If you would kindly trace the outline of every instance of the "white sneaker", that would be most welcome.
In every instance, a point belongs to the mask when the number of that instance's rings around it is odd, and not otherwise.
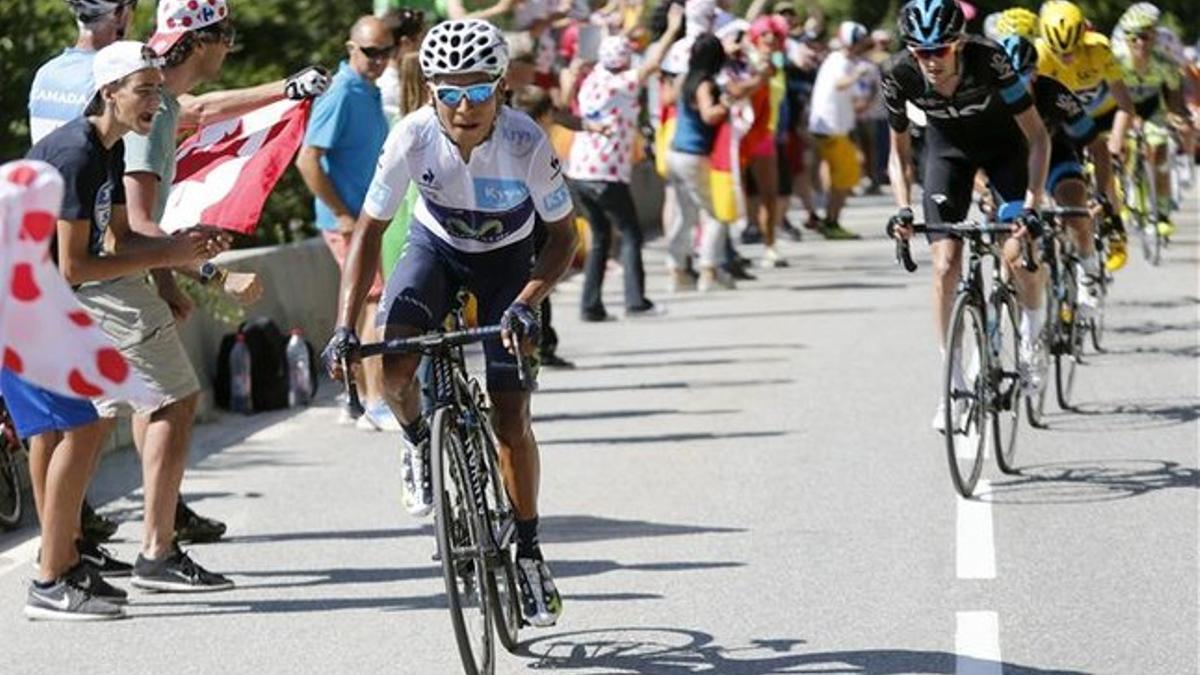
[[[357,419],[356,428],[366,431],[380,431],[395,432],[401,430],[401,426],[385,402],[381,401],[367,407],[363,414]]]
[[[944,434],[946,430],[945,426],[946,404],[945,399],[940,399],[934,415],[931,421],[931,428],[936,431]],[[962,418],[966,409],[966,405],[961,399],[955,402],[955,409],[953,410],[952,421],[955,429],[961,429]]]
[[[414,517],[426,517],[432,512],[433,497],[430,468],[428,462],[430,448],[429,439],[415,448],[406,437],[402,442],[402,467],[403,499],[407,512]]]
[[[340,426],[352,426],[356,424],[357,419],[346,404],[341,404],[336,423]]]
[[[731,290],[736,289],[736,282],[732,276],[726,271],[717,269],[702,269],[697,284],[697,290],[701,293],[707,293],[715,290],[722,289]]]
[[[1047,368],[1047,362],[1044,352],[1034,340],[1032,343],[1023,339],[1019,348],[1017,369],[1021,387],[1026,395],[1035,396],[1042,388]]]
[[[1084,274],[1080,274],[1077,278],[1077,296],[1079,312],[1082,318],[1088,318],[1094,315],[1099,305],[1097,284],[1093,278]]]
[[[777,250],[773,247],[766,247],[763,257],[760,261],[760,266],[766,269],[787,267],[789,264],[787,260],[778,254]]]

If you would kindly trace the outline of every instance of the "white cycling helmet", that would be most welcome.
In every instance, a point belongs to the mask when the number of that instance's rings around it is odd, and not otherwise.
[[[506,72],[509,62],[508,46],[500,30],[487,21],[470,19],[468,20],[444,21],[434,26],[423,40],[419,54],[419,62],[426,78],[433,78],[437,76],[470,73],[485,73],[497,78]]]

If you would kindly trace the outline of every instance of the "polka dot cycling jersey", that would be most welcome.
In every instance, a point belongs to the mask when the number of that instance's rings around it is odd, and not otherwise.
[[[490,137],[472,151],[469,163],[464,161],[459,150],[442,129],[434,108],[429,105],[405,117],[393,128],[385,142],[362,209],[372,219],[390,221],[398,209],[411,181],[419,194],[413,219],[454,248],[469,253],[493,251],[522,241],[532,233],[537,216],[548,223],[566,218],[573,208],[562,165],[541,128],[525,114],[502,105]]]
[[[605,132],[579,132],[575,134],[570,151],[567,175],[573,179],[629,183],[631,179],[634,148],[637,137],[637,120],[640,110],[637,98],[639,87],[637,71],[632,69],[614,73],[602,67],[596,67],[580,87],[578,98],[580,115],[587,122],[599,124],[608,128]]]

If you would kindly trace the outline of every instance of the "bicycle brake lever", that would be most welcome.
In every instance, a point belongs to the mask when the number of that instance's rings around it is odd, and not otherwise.
[[[344,387],[348,401],[347,406],[353,417],[357,418],[366,411],[360,399],[348,359],[342,357],[341,362],[343,373]]]

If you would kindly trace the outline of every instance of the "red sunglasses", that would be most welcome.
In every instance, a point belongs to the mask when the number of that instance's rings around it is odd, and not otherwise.
[[[949,54],[953,47],[953,44],[946,44],[933,47],[918,47],[910,46],[909,49],[916,57],[922,59],[943,58]]]

